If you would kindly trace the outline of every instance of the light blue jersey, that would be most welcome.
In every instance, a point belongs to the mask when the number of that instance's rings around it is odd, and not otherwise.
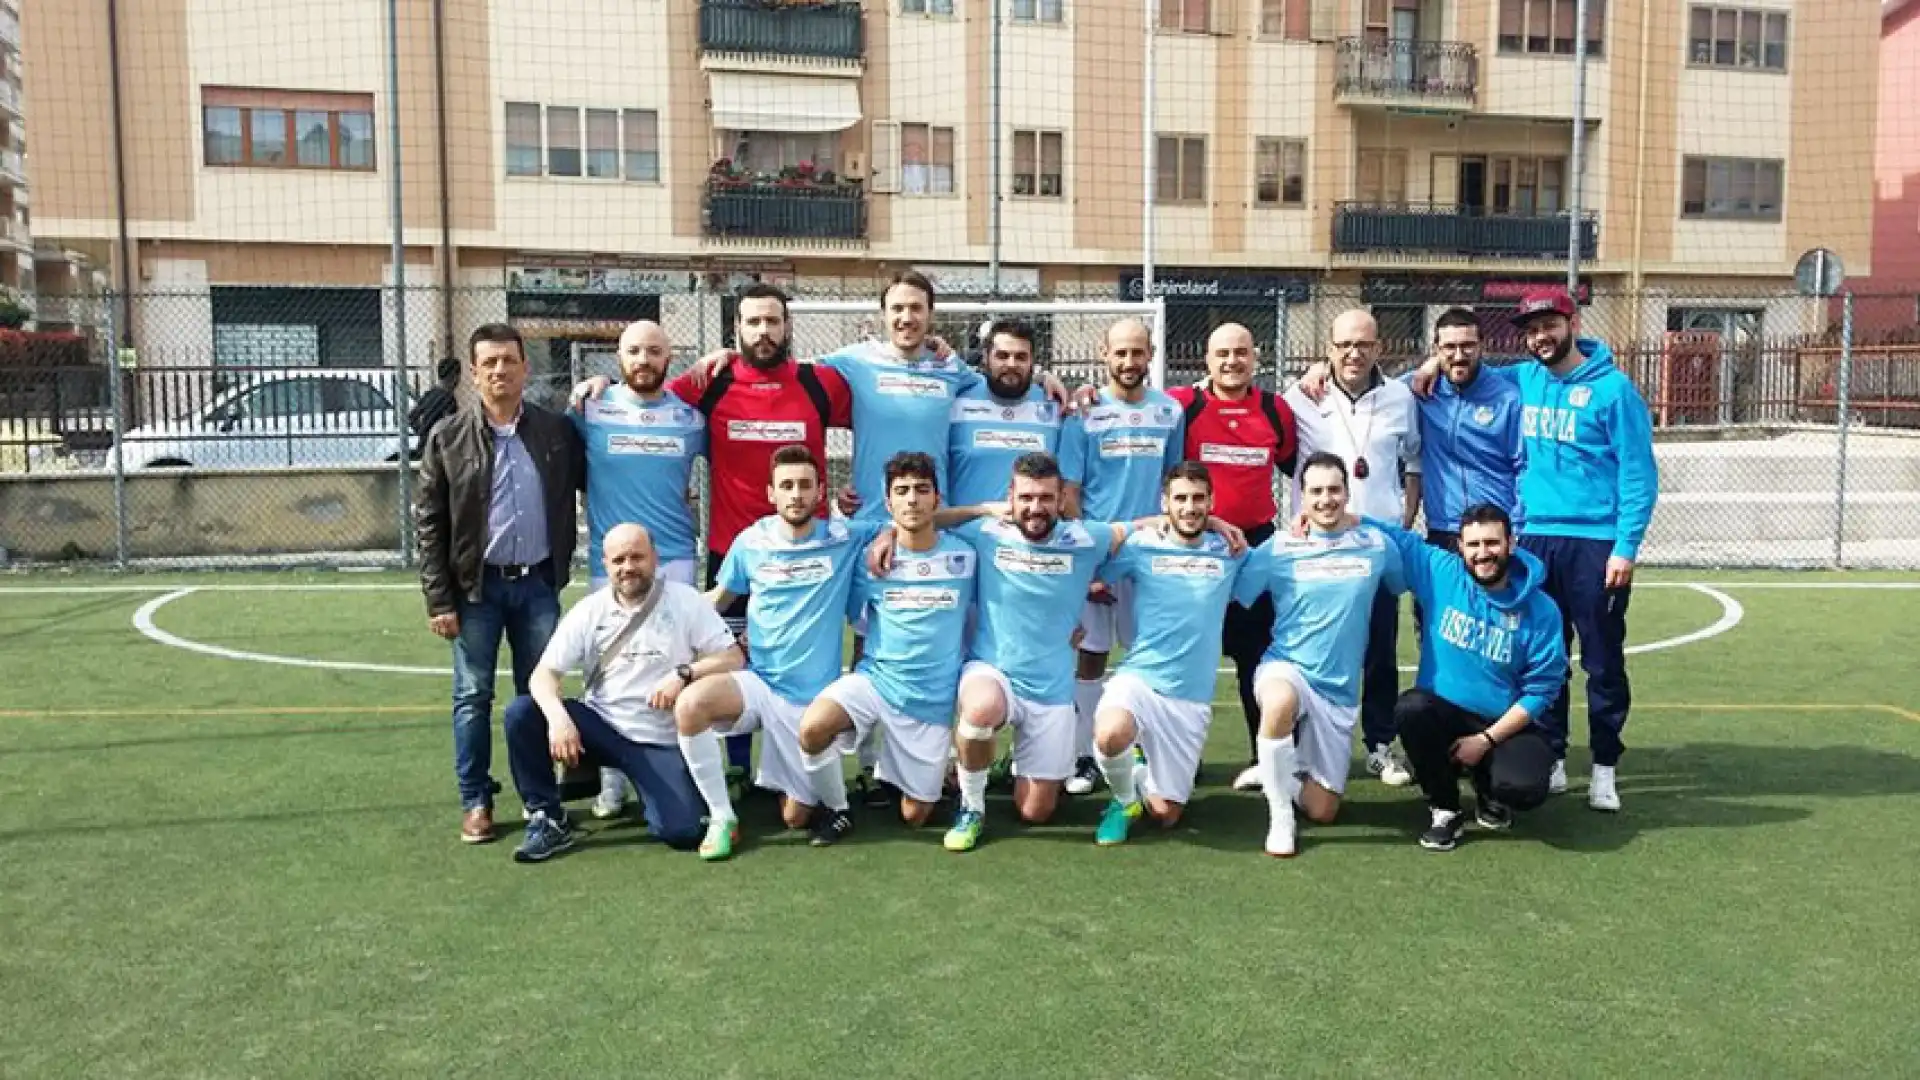
[[[585,403],[580,412],[570,414],[586,448],[587,484],[586,499],[590,541],[589,566],[594,575],[604,574],[602,539],[615,525],[635,521],[651,533],[659,562],[693,559],[695,552],[695,524],[688,494],[694,459],[706,451],[705,417],[671,393],[646,402],[624,385],[614,385]]]
[[[1168,394],[1149,388],[1139,403],[1124,402],[1103,389],[1087,412],[1069,419],[1061,435],[1059,462],[1064,480],[1080,487],[1080,513],[1086,519],[1129,521],[1159,513],[1163,473],[1182,460],[1184,449],[1184,411]]]
[[[970,543],[979,554],[978,586],[979,614],[969,657],[988,663],[1004,674],[1018,697],[1042,705],[1068,704],[1072,699],[1076,654],[1071,641],[1092,578],[1107,561],[1112,550],[1113,526],[1101,521],[1060,521],[1042,544],[1030,543],[1016,526],[1000,521],[974,520],[953,531],[953,535]]]
[[[1157,527],[1133,531],[1100,575],[1111,583],[1132,579],[1134,610],[1142,615],[1136,637],[1118,669],[1136,674],[1160,695],[1189,702],[1210,703],[1214,697],[1221,651],[1221,627],[1237,578],[1249,555],[1232,556],[1224,539],[1214,532],[1204,533],[1193,547]]]
[[[947,470],[950,488],[942,488],[942,503],[951,506],[970,506],[1006,500],[1014,461],[1028,452],[1044,452],[1057,457],[1062,426],[1061,410],[1037,384],[1018,402],[1006,402],[993,396],[984,382],[963,392],[952,406]]]
[[[867,637],[857,671],[868,676],[880,697],[896,712],[927,724],[951,725],[960,669],[964,658],[968,617],[974,599],[977,556],[971,544],[949,533],[942,533],[931,551],[918,553],[896,545],[891,573],[875,580],[861,563],[854,586],[854,609],[867,615]]]
[[[948,433],[952,403],[962,392],[984,380],[954,354],[943,360],[926,350],[912,362],[900,360],[886,344],[861,341],[818,361],[844,375],[852,391],[853,403],[854,452],[852,462],[852,486],[862,501],[855,519],[885,521],[891,520],[885,502],[885,463],[896,454],[905,451],[925,452],[934,460],[939,491],[946,492]]]
[[[1305,538],[1277,532],[1251,554],[1235,586],[1234,599],[1249,606],[1264,592],[1272,594],[1275,612],[1271,643],[1261,659],[1287,661],[1299,668],[1310,687],[1333,704],[1357,708],[1373,597],[1382,586],[1395,595],[1407,591],[1399,552],[1381,531],[1364,524],[1346,532],[1327,534],[1316,531]]]
[[[735,539],[721,567],[718,584],[729,593],[748,596],[747,633],[751,668],[781,698],[803,708],[842,673],[842,631],[856,568],[883,524],[837,520],[815,521],[801,540],[787,540],[779,517],[768,515],[747,528]]]

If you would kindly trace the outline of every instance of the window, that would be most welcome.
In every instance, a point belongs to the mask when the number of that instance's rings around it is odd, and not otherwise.
[[[1566,159],[1556,157],[1494,156],[1487,159],[1487,186],[1482,203],[1488,213],[1496,215],[1551,216],[1565,209]]]
[[[806,165],[818,172],[832,170],[838,146],[838,133],[803,133],[760,131],[725,132],[722,144],[732,147],[730,157],[735,166],[751,173],[776,176],[784,170]]]
[[[586,175],[591,178],[604,179],[617,179],[621,174],[620,151],[620,113],[615,110],[587,109],[586,114]]]
[[[370,95],[217,87],[203,87],[203,163],[210,166],[367,171],[374,169],[372,103]]]
[[[1695,5],[1690,10],[1689,61],[1696,66],[1782,72],[1787,70],[1788,18],[1786,13],[1701,5]]]
[[[1288,6],[1287,0],[1260,0],[1260,36],[1265,37],[1280,37],[1286,34],[1286,10]]]
[[[1034,196],[1059,199],[1063,194],[1063,134],[1056,132],[1043,132],[1016,130],[1013,134],[1012,194],[1019,196]]]
[[[581,175],[580,109],[569,107],[550,107],[546,108],[547,165],[548,175],[576,177]]]
[[[1256,206],[1304,206],[1304,176],[1306,144],[1303,140],[1272,138],[1257,138],[1255,145],[1256,167]]]
[[[902,171],[901,193],[908,195],[952,195],[956,193],[955,140],[953,128],[908,123],[899,125]]]
[[[949,16],[954,15],[953,0],[901,0],[900,10],[903,15]]]
[[[543,146],[541,126],[541,108],[535,104],[507,103],[506,108],[506,170],[508,176],[539,176],[543,173],[542,162]]]
[[[1690,218],[1776,222],[1781,220],[1784,164],[1777,160],[1690,157],[1683,160],[1681,216]]]
[[[1063,24],[1064,20],[1064,0],[1011,0],[1009,11],[1011,20],[1017,23]]]
[[[1204,203],[1206,199],[1206,140],[1203,136],[1165,135],[1156,138],[1156,185],[1155,202],[1160,203]]]
[[[1395,207],[1404,206],[1406,199],[1407,152],[1403,149],[1361,149],[1358,154],[1356,199],[1363,203]]]
[[[1577,0],[1500,0],[1498,48],[1501,53],[1573,56],[1576,45]],[[1588,55],[1598,57],[1604,55],[1605,0],[1589,0],[1586,33]]]
[[[658,182],[660,178],[660,163],[657,113],[652,110],[629,110],[623,112],[625,157],[625,178],[631,181]]]
[[[1224,0],[1164,0],[1159,1],[1158,27],[1161,31],[1198,34],[1228,34],[1231,28],[1225,24],[1231,6]]]
[[[506,174],[511,177],[583,177],[588,179],[657,182],[660,178],[657,113],[651,110],[546,106],[530,103],[506,103]]]

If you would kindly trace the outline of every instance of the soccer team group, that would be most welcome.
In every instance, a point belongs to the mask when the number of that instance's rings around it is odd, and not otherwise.
[[[565,422],[524,401],[525,348],[510,326],[481,327],[469,345],[474,401],[428,434],[417,508],[430,624],[453,643],[455,758],[467,842],[493,840],[490,715],[494,664],[503,634],[512,650],[516,698],[505,711],[506,747],[528,825],[514,858],[537,863],[575,844],[554,766],[601,769],[596,816],[620,814],[631,782],[654,836],[711,860],[729,857],[741,839],[734,784],[760,736],[755,785],[778,795],[785,824],[831,846],[854,829],[845,758],[858,757],[856,801],[920,825],[956,793],[945,848],[968,852],[982,841],[991,779],[1011,779],[1013,811],[1029,824],[1049,820],[1062,796],[1109,792],[1094,842],[1120,845],[1142,817],[1173,825],[1195,788],[1223,655],[1235,663],[1252,753],[1233,788],[1265,794],[1268,855],[1295,854],[1298,818],[1335,820],[1360,727],[1367,771],[1390,784],[1418,783],[1430,808],[1420,846],[1451,851],[1470,820],[1493,830],[1566,788],[1570,642],[1577,636],[1587,677],[1594,809],[1620,808],[1614,773],[1630,699],[1623,649],[1633,569],[1658,490],[1646,406],[1603,343],[1574,335],[1575,304],[1558,289],[1529,294],[1513,314],[1531,355],[1504,367],[1481,362],[1479,317],[1456,308],[1437,319],[1432,358],[1397,380],[1381,375],[1378,326],[1360,309],[1335,319],[1327,357],[1280,396],[1253,385],[1259,352],[1243,326],[1214,328],[1203,382],[1163,392],[1147,384],[1153,346],[1143,323],[1118,320],[1101,339],[1105,384],[1072,390],[1035,369],[1033,329],[1008,320],[983,329],[978,370],[929,333],[936,296],[924,277],[902,272],[881,293],[883,333],[808,365],[791,357],[786,296],[756,285],[737,298],[737,350],[712,354],[669,382],[670,342],[656,323],[633,323],[618,342],[621,381],[576,386]],[[561,618],[556,597],[568,578],[575,487],[585,492],[594,591]],[[1412,593],[1421,657],[1412,689],[1399,691],[1396,635],[1401,594]],[[695,592],[694,460],[709,467],[707,593]],[[838,426],[854,433],[850,486],[829,491],[825,433]],[[1292,511],[1275,505],[1276,473],[1289,479]],[[583,691],[563,696],[568,671],[583,671]]]

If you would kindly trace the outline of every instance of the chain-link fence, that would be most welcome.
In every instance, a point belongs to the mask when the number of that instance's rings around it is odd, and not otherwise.
[[[540,289],[406,290],[402,320],[394,289],[221,287],[100,299],[110,318],[100,332],[34,344],[0,343],[0,546],[11,563],[208,566],[404,562],[411,556],[407,497],[418,440],[406,424],[409,407],[439,381],[464,400],[464,339],[481,322],[512,322],[528,342],[530,401],[561,408],[572,384],[593,375],[616,376],[615,340],[631,319],[659,321],[675,346],[674,372],[733,342],[734,294],[691,275],[684,289],[622,294],[575,281]],[[1613,292],[1582,286],[1581,333],[1606,340],[1647,401],[1655,426],[1662,492],[1644,557],[1654,565],[1920,567],[1920,340],[1912,294],[1823,300],[1776,292]],[[1262,383],[1279,387],[1321,356],[1334,318],[1353,307],[1370,309],[1380,326],[1385,370],[1396,373],[1427,353],[1434,319],[1456,301],[1479,313],[1489,359],[1498,363],[1519,353],[1518,336],[1505,319],[1514,299],[1456,281],[1411,275],[1279,288],[1249,300],[1167,295],[1164,356],[1168,384],[1192,382],[1203,373],[1206,335],[1223,320],[1246,324],[1262,348]],[[1038,359],[1071,385],[1100,379],[1099,340],[1110,318],[1070,310],[1072,301],[1125,299],[1124,284],[1056,296],[1061,310],[1033,315]],[[810,299],[875,301],[873,317],[802,315],[793,324],[796,355],[814,356],[881,330],[875,281],[798,282],[797,295]],[[936,314],[934,332],[975,360],[982,314]],[[829,442],[835,479],[844,480],[850,437],[840,432]]]

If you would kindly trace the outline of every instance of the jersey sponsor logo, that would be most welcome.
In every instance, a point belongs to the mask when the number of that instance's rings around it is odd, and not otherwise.
[[[1002,547],[995,551],[994,566],[1002,572],[1060,576],[1072,574],[1073,560],[1071,555],[1019,550],[1012,548]]]
[[[771,442],[786,443],[802,441],[806,436],[806,426],[804,422],[792,422],[733,420],[728,423],[728,435],[732,440],[748,442]]]
[[[960,606],[960,590],[949,587],[909,586],[899,586],[882,589],[879,596],[882,606],[895,610],[914,611],[953,610]]]
[[[1200,459],[1203,463],[1236,466],[1249,466],[1262,467],[1269,464],[1270,452],[1267,448],[1257,447],[1246,447],[1203,442],[1200,447]]]
[[[1047,448],[1045,436],[1038,432],[1012,430],[978,429],[973,432],[972,444],[975,449],[1028,452],[1044,452]]]
[[[881,373],[876,376],[875,388],[878,393],[890,396],[925,397],[945,397],[947,385],[940,380],[901,373]]]
[[[585,416],[589,423],[610,423],[633,424],[639,422],[639,411],[626,404],[615,401],[604,401],[597,399],[591,399],[586,402]]]
[[[773,588],[814,585],[829,579],[833,572],[833,560],[826,556],[809,557],[781,560],[768,559],[762,561],[754,568],[753,577],[755,586],[761,588]]]
[[[1150,559],[1150,573],[1156,576],[1219,579],[1225,577],[1225,569],[1220,560],[1204,556],[1156,555]]]
[[[1159,436],[1145,435],[1117,435],[1102,440],[1100,444],[1100,454],[1103,458],[1160,457],[1164,454],[1165,439]]]
[[[673,457],[684,456],[685,444],[683,439],[673,436],[620,433],[608,433],[607,450],[610,455],[635,455]]]
[[[1564,409],[1528,405],[1522,408],[1522,432],[1525,437],[1549,440],[1565,443],[1577,443],[1577,430],[1578,412],[1572,409]]]
[[[1365,578],[1371,575],[1375,564],[1368,558],[1352,556],[1328,556],[1330,557],[1297,560],[1293,566],[1293,578],[1299,582],[1348,580]]]
[[[1451,606],[1442,611],[1437,632],[1439,637],[1457,649],[1477,655],[1495,664],[1506,665],[1511,663],[1513,654],[1513,628],[1517,623],[1517,617],[1509,614],[1501,621],[1508,624],[1496,626]]]
[[[1171,427],[1177,418],[1170,407],[1155,411],[1150,415],[1138,408],[1131,409],[1108,405],[1095,407],[1086,414],[1083,420],[1084,430],[1091,435],[1128,427],[1143,427],[1149,429],[1166,429]]]

